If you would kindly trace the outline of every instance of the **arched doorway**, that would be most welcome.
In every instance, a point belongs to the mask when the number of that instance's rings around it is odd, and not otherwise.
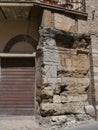
[[[31,45],[32,45],[33,51],[35,52],[37,44],[36,46],[35,43],[37,43],[34,39],[29,36],[25,35],[18,35],[11,39],[6,45],[4,49],[4,53],[5,51],[6,55],[1,56],[1,69],[0,88],[0,115],[30,115],[34,114],[34,110],[35,90],[35,58],[33,55],[23,54],[23,51],[22,54],[16,54],[14,53],[10,55],[10,51],[13,46],[20,42],[25,41]]]

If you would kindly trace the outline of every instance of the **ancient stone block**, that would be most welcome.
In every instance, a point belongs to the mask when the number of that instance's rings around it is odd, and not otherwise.
[[[79,78],[69,77],[66,77],[62,78],[58,78],[59,86],[60,84],[60,90],[63,86],[63,91],[61,91],[63,94],[64,91],[72,93],[83,93],[88,89],[89,85],[89,79],[87,78]]]
[[[53,89],[50,87],[45,87],[45,88],[41,90],[41,95],[42,99],[46,99],[54,97],[53,96]]]
[[[53,103],[61,103],[62,101],[61,97],[58,95],[54,95],[53,98]]]
[[[56,47],[56,43],[55,39],[51,38],[52,37],[48,37],[45,39],[41,39],[43,40],[42,45],[46,47]]]
[[[66,103],[62,105],[62,109],[61,113],[64,113],[62,114],[67,113],[71,113],[76,114],[79,113],[77,114],[81,113],[79,114],[84,113],[85,113],[84,108],[85,105],[89,103],[85,102],[85,103],[82,102],[73,102],[69,103]]]
[[[86,75],[89,69],[89,62],[88,55],[87,54],[83,54],[79,53],[78,55],[74,55],[69,53],[67,55],[66,50],[64,53],[63,51],[61,55],[60,53],[60,63],[62,67],[58,67],[58,73],[57,71],[58,77],[62,77],[63,75],[63,77],[67,76],[80,77],[84,77],[84,75]]]
[[[62,115],[66,113],[66,114],[69,113],[78,114],[76,113],[81,114],[85,113],[84,108],[84,106],[88,104],[87,102],[82,103],[84,102],[78,102],[74,103],[76,102],[70,102],[72,103],[67,103],[63,104],[59,103],[41,103],[41,107],[40,105],[41,109],[41,115],[44,116],[52,115],[50,116],[55,115]]]
[[[57,78],[49,78],[45,76],[46,77],[42,78],[43,84],[50,83],[52,84],[57,83]]]
[[[58,94],[59,96],[61,89],[60,88],[60,84],[55,84],[54,90],[54,94]]]
[[[57,76],[57,66],[55,65],[45,65],[43,68],[43,72],[42,73],[44,77],[51,78],[56,78]]]
[[[65,31],[69,31],[76,32],[77,28],[76,24],[77,26],[77,22],[73,19],[64,15],[56,13],[54,13],[54,25],[56,29],[64,30]]]
[[[46,116],[51,115],[52,116],[53,115],[57,115],[61,114],[62,104],[50,103],[41,103],[40,108],[41,106],[41,114],[42,116]]]
[[[86,105],[85,108],[86,113],[93,117],[95,117],[95,108],[91,105]]]
[[[84,54],[78,54],[78,66],[80,71],[84,71],[82,70],[87,71],[88,71],[89,67],[89,62],[88,55]]]
[[[52,15],[51,11],[47,10],[44,10],[43,14],[42,18],[43,16],[41,26],[47,27],[51,27],[50,28],[54,26],[53,21],[53,15],[52,17],[53,13]]]
[[[78,23],[78,32],[81,33],[88,33],[89,29],[87,25],[87,21],[81,20],[79,20]]]
[[[60,62],[58,51],[54,48],[46,48],[48,49],[44,48],[43,51],[43,61],[47,63],[48,65],[49,61],[52,65],[52,63],[58,65]]]
[[[60,96],[61,100],[62,103],[71,102],[80,102],[78,101],[82,102],[87,101],[88,97],[87,98],[87,94],[75,95],[71,95],[67,94],[64,96],[62,96],[63,94]]]

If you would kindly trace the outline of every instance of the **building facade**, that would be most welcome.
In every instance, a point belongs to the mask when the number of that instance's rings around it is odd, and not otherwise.
[[[78,122],[93,119],[98,119],[97,86],[98,73],[97,58],[97,47],[98,31],[97,27],[98,15],[98,9],[97,11],[98,1],[96,0],[68,0],[54,1],[56,0],[36,1],[32,0],[32,1],[7,1],[0,2],[0,66],[0,115],[5,116],[12,115],[29,115],[35,116],[39,121],[41,125],[49,125],[55,128],[55,127],[66,126],[74,124]]]

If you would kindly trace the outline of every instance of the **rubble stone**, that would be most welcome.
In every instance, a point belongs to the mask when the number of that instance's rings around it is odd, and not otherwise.
[[[91,119],[91,116],[87,114],[83,113],[84,114],[76,114],[75,117],[77,122],[80,121],[86,121]]]
[[[65,123],[66,123],[67,119],[67,116],[65,115],[61,115],[59,116],[52,116],[51,119],[51,124],[54,125],[61,125]]]
[[[67,119],[66,126],[70,126],[76,123],[76,120],[74,115],[70,114],[71,115],[67,115]]]
[[[41,92],[41,94],[43,99],[52,98],[53,96],[53,89],[50,87],[45,87]]]

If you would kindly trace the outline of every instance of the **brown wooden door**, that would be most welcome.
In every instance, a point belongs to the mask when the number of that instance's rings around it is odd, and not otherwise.
[[[4,58],[2,59],[1,60],[1,67],[0,84],[0,115],[32,115],[34,112],[34,101],[35,77],[35,63],[33,58]]]

